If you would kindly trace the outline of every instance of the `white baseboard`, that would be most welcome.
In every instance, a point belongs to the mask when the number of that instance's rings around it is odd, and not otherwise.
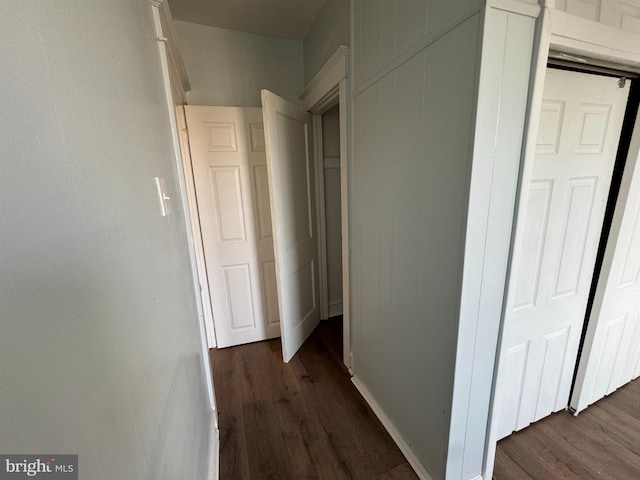
[[[328,308],[328,314],[329,318],[336,316],[342,315],[343,313],[343,303],[341,302],[336,302],[332,303],[329,303]]]
[[[208,470],[208,474],[207,478],[210,480],[219,480],[219,431],[216,427],[215,411],[211,415],[210,430]]]
[[[434,480],[420,461],[392,422],[364,384],[354,375],[351,380],[355,386],[364,398],[377,417],[395,442],[417,475],[422,480]]]

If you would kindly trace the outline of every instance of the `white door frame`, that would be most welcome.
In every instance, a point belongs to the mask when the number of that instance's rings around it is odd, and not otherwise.
[[[637,70],[640,63],[640,35],[624,31],[596,22],[583,19],[546,6],[540,18],[539,36],[534,40],[537,48],[532,68],[530,99],[527,115],[527,127],[524,138],[524,144],[516,219],[511,248],[523,234],[523,224],[517,220],[524,217],[528,196],[527,190],[521,187],[529,183],[532,177],[539,118],[548,60],[550,50],[559,51],[586,61],[593,60],[614,66],[621,70]],[[498,346],[491,403],[492,407],[489,422],[489,431],[485,446],[484,478],[492,478],[496,450],[499,407],[496,403],[496,378],[501,365],[502,335],[501,331]],[[625,178],[629,173],[629,168],[625,168]],[[501,326],[504,321],[504,309],[502,313]],[[510,281],[510,271],[507,280],[507,287]],[[611,235],[618,234],[612,230]]]
[[[321,318],[327,318],[328,313],[326,238],[324,202],[324,178],[322,154],[322,114],[337,104],[339,105],[340,127],[341,220],[342,246],[343,332],[343,362],[351,372],[352,366],[350,328],[349,267],[350,262],[349,247],[349,210],[348,206],[349,194],[349,154],[348,121],[350,112],[348,75],[349,47],[341,45],[306,87],[300,97],[303,103],[303,108],[313,114],[314,140],[314,152],[316,160],[316,199],[318,223],[318,235],[320,298]]]

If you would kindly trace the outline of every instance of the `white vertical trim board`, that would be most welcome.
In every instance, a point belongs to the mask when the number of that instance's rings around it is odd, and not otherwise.
[[[518,229],[524,228],[518,224],[518,218],[523,218],[527,203],[527,189],[520,188],[526,180],[531,178],[533,163],[534,148],[529,146],[535,144],[538,133],[538,122],[546,72],[547,58],[549,48],[548,43],[548,35],[544,32],[534,41],[538,44],[534,45],[536,52],[532,67],[528,110],[525,131],[523,138],[524,143],[517,197],[514,205],[516,212],[509,255],[510,260],[513,247],[513,240],[518,233]],[[498,345],[491,398],[491,411],[489,419],[489,431],[485,448],[484,473],[488,478],[492,474],[495,461],[496,446],[498,441],[498,429],[500,406],[497,402],[496,385],[500,369],[502,342],[502,328],[504,320],[504,311],[500,320],[500,337]],[[508,286],[511,273],[509,270],[505,284],[505,290]],[[542,31],[547,24],[543,17],[542,24]],[[546,9],[542,16],[548,15]]]
[[[341,214],[342,254],[342,287],[343,291],[342,300],[343,330],[343,361],[351,373],[353,368],[353,361],[351,340],[350,277],[351,266],[350,249],[349,213],[350,199],[350,151],[351,133],[349,120],[351,113],[351,105],[349,99],[349,78],[346,74],[340,81],[339,86],[340,143],[341,196]]]
[[[421,480],[433,480],[433,478],[419,460],[411,448],[382,408],[376,401],[373,396],[364,384],[359,379],[355,374],[351,380],[354,385],[363,397],[399,448],[415,472]]]
[[[520,157],[529,84],[529,71],[534,38],[535,18],[499,9],[488,7],[485,11],[472,170],[470,187],[460,319],[447,468],[447,478],[464,479],[472,478],[484,473],[487,478],[492,478],[483,469],[492,395],[491,387],[494,374],[505,285],[518,180],[519,162],[514,160]]]
[[[527,190],[521,188],[525,178],[530,178],[533,164],[532,157],[535,152],[528,145],[535,145],[538,127],[538,122],[540,111],[539,106],[542,100],[543,91],[546,69],[548,46],[548,35],[538,33],[539,37],[534,42],[534,58],[531,72],[530,91],[530,98],[525,121],[525,131],[523,137],[523,148],[520,177],[517,195],[514,206],[516,211],[514,222],[512,238],[509,255],[510,261],[513,244],[513,239],[517,234],[519,226],[517,219],[522,217],[526,208],[527,198],[522,197],[527,195]],[[504,312],[500,319],[500,330],[492,388],[488,435],[485,447],[485,457],[483,469],[484,476],[491,479],[495,460],[495,454],[498,437],[498,418],[500,407],[496,402],[496,384],[500,369],[502,324],[504,320]],[[508,285],[511,272],[509,270],[505,284],[505,290]],[[547,24],[543,18],[541,29]],[[542,15],[547,15],[545,10]],[[537,109],[534,105],[538,105]]]

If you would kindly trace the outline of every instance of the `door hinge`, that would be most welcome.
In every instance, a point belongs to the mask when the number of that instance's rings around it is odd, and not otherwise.
[[[627,77],[622,76],[624,77],[619,78],[618,83],[618,87],[620,88],[624,88],[626,84],[627,78]]]

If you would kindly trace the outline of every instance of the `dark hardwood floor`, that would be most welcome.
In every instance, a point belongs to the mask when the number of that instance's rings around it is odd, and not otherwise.
[[[494,480],[509,480],[532,479],[536,480],[575,479],[586,480],[593,479],[640,480],[640,380],[636,380],[587,408],[576,417],[567,412],[560,412],[544,419],[498,442],[494,475]]]
[[[282,363],[280,340],[273,340],[219,350],[211,350],[211,357],[219,415],[220,439],[220,480],[249,479],[297,480],[310,479],[416,480],[417,477],[393,441],[352,384],[349,375],[341,361],[341,319],[331,319],[321,323],[289,364]]]

